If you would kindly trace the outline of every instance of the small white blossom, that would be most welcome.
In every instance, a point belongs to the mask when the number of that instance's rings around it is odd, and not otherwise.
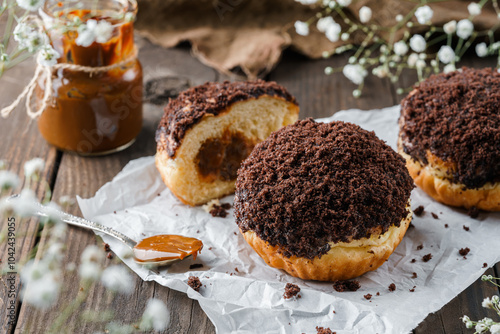
[[[55,238],[57,240],[61,240],[61,241],[65,239],[67,232],[67,224],[62,222],[58,222],[52,227],[51,232],[51,237]]]
[[[36,11],[42,7],[45,1],[43,0],[17,0],[17,4],[22,8],[29,11]]]
[[[151,298],[153,299],[149,299],[148,303],[142,317],[139,327],[140,331],[148,331],[152,329],[156,331],[162,331],[169,327],[170,319],[170,315],[168,310],[165,304],[160,300]]]
[[[360,21],[363,23],[369,22],[372,16],[372,11],[369,7],[365,6],[364,6],[360,8],[359,13]]]
[[[386,78],[389,73],[389,71],[387,67],[383,65],[377,67],[372,70],[372,74],[380,78]]]
[[[25,49],[29,51],[27,52],[33,53],[39,50],[43,46],[48,44],[48,38],[46,34],[39,31],[37,27],[32,25],[28,22],[22,21],[14,28],[13,35],[15,41],[17,41],[19,45],[19,49]]]
[[[60,55],[52,46],[49,45],[42,47],[39,52],[37,60],[39,64],[50,67],[58,63],[57,62],[57,61],[60,57]]]
[[[54,202],[50,202],[45,206],[46,208],[45,212],[47,216],[41,220],[45,223],[58,223],[62,221],[62,214],[61,209],[58,204]]]
[[[330,25],[325,33],[325,36],[332,42],[336,42],[339,40],[339,36],[341,32],[341,26],[337,23],[335,23]]]
[[[330,25],[335,24],[335,23],[334,19],[330,16],[325,17],[321,18],[317,21],[317,22],[316,26],[319,31],[323,33],[325,33]]]
[[[294,25],[295,29],[297,34],[303,36],[307,36],[309,33],[309,25],[305,22],[300,21],[296,21]]]
[[[367,75],[368,74],[366,70],[362,66],[358,65],[354,65],[348,64],[349,65],[345,65],[343,69],[343,73],[349,80],[355,84],[359,85],[359,84],[363,83],[364,79]]]
[[[475,48],[476,54],[480,57],[484,57],[488,55],[488,48],[486,44],[487,43],[481,42],[483,43],[478,43]]]
[[[24,169],[25,175],[28,179],[34,176],[39,176],[42,171],[43,171],[45,167],[45,163],[43,159],[39,158],[34,158],[34,159],[27,161],[24,165]]]
[[[408,51],[409,50],[407,45],[406,42],[402,41],[399,41],[394,44],[394,52],[395,54],[400,56],[404,56]]]
[[[448,73],[456,71],[456,68],[454,64],[448,64],[444,67],[443,71],[444,73]]]
[[[37,308],[44,309],[49,307],[58,300],[60,288],[60,283],[58,279],[59,274],[57,270],[53,269],[47,262],[43,260],[37,262],[32,260],[26,264],[21,271],[21,279],[23,283],[23,288],[22,292],[23,296],[23,302],[27,303]]]
[[[354,90],[353,89],[352,95],[353,93],[353,97],[358,98],[361,96],[361,91],[358,89]]]
[[[438,52],[438,57],[441,62],[445,64],[448,64],[454,61],[455,57],[455,53],[453,49],[449,46],[445,45],[443,45]]]
[[[494,305],[498,305],[500,301],[500,297],[496,295],[492,297],[491,296],[491,300]]]
[[[493,278],[493,276],[491,275],[482,275],[481,280],[484,281],[491,281]]]
[[[500,324],[495,324],[490,327],[490,330],[491,334],[500,334]]]
[[[8,62],[10,60],[10,56],[6,53],[2,53],[1,55],[0,53],[0,61],[4,62]]]
[[[30,189],[25,188],[21,192],[19,196],[11,200],[13,209],[19,216],[24,217],[32,216],[38,208],[37,203],[37,199],[34,192]]]
[[[475,328],[477,334],[478,333],[482,333],[486,332],[488,328],[487,327],[485,324],[479,323],[478,323]]]
[[[403,19],[404,18],[403,15],[399,14],[395,16],[395,18],[397,22],[401,22]]]
[[[413,51],[417,52],[421,52],[425,51],[426,47],[426,43],[425,39],[422,35],[416,34],[410,38],[410,46]]]
[[[451,21],[443,25],[443,29],[446,34],[453,34],[456,30],[457,22],[454,20]]]
[[[18,174],[12,173],[14,172],[4,170],[0,170],[0,193],[2,190],[7,191],[16,187],[19,183],[19,179],[17,175]]]
[[[471,21],[467,19],[462,19],[464,20],[460,20],[457,24],[457,34],[459,37],[463,39],[467,39],[472,33],[474,29],[474,25]]]
[[[348,40],[350,36],[349,33],[342,33],[341,35],[341,39],[342,41],[346,41]]]
[[[99,21],[94,30],[95,38],[97,43],[105,43],[112,37],[113,29],[112,25],[110,22],[103,20],[104,21]]]
[[[295,0],[298,2],[304,5],[310,5],[314,4],[319,0]]]
[[[418,54],[414,53],[412,53],[408,58],[407,62],[409,67],[415,67],[416,63],[419,59],[419,58]]]
[[[476,16],[481,14],[481,7],[479,4],[472,2],[468,5],[468,7],[467,8],[470,15],[472,16]]]
[[[104,286],[113,291],[129,294],[133,292],[134,284],[133,279],[128,270],[123,266],[118,265],[114,265],[107,268],[102,272],[101,280]]]
[[[81,255],[81,263],[79,267],[79,274],[82,279],[87,280],[96,280],[100,277],[102,270],[101,264],[104,260],[104,252],[95,245],[89,245],[84,250]]]
[[[326,75],[329,75],[333,73],[333,68],[331,67],[326,67],[324,71]]]
[[[4,160],[0,160],[0,170],[5,170],[7,168],[7,164]]]
[[[337,2],[340,6],[345,7],[349,6],[351,4],[352,0],[337,0]]]
[[[112,26],[109,22],[105,21],[101,21],[97,22],[96,20],[90,19],[86,21],[86,23],[81,25],[78,29],[78,36],[76,40],[75,39],[76,44],[85,47],[89,46],[95,42],[100,43],[105,43],[111,38],[113,30]]]
[[[1,198],[0,201],[0,218],[3,217],[11,216],[14,212],[14,207],[11,201],[8,201],[7,198]],[[2,241],[1,238],[0,236],[0,241]]]
[[[416,67],[418,69],[424,69],[426,65],[426,62],[424,60],[420,59],[419,58],[416,62],[415,68]]]
[[[482,302],[482,307],[486,308],[490,308],[493,309],[493,304],[490,298],[489,297],[485,298]]]
[[[429,6],[425,5],[426,6],[419,7],[415,12],[415,16],[420,24],[425,24],[429,22],[432,19],[433,15],[433,11]]]
[[[64,207],[73,205],[75,202],[73,198],[67,195],[64,195],[59,198],[59,204]]]
[[[64,251],[65,246],[63,243],[59,242],[54,242],[56,243],[51,243],[47,250],[45,251],[44,256],[44,260],[51,261],[55,261],[59,262],[63,260],[64,258],[63,249]]]

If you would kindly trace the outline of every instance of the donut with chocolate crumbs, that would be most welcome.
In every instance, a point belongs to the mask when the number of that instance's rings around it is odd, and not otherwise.
[[[310,118],[295,123],[271,134],[266,140],[257,145],[238,171],[234,204],[236,222],[245,239],[260,256],[272,267],[283,269],[293,276],[308,279],[326,281],[345,280],[359,276],[382,265],[401,241],[411,221],[410,194],[414,186],[403,159],[372,132],[367,131],[354,124],[338,121],[330,123],[317,123]]]
[[[299,109],[297,101],[285,88],[274,82],[257,81],[237,82],[205,83],[182,92],[176,99],[169,101],[156,133],[157,148],[156,165],[165,183],[176,196],[183,202],[190,205],[199,205],[234,192],[236,173],[242,160],[248,156],[255,144],[263,140],[272,132],[297,120]]]
[[[433,75],[414,89],[401,103],[400,130],[398,147],[400,154],[406,159],[408,169],[416,184],[437,201],[453,206],[469,208],[474,207],[485,210],[500,211],[500,74],[497,70],[489,68],[480,69],[462,68],[461,70],[445,74]]]

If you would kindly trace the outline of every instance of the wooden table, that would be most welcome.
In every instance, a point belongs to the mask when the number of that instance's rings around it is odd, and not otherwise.
[[[130,160],[155,154],[155,131],[162,114],[162,106],[145,103],[143,129],[135,144],[123,152],[103,157],[87,158],[59,151],[47,144],[40,135],[35,122],[30,122],[22,107],[6,120],[0,120],[0,158],[9,163],[9,169],[23,176],[23,163],[35,157],[41,157],[47,162],[43,175],[54,190],[53,199],[58,200],[62,195],[92,197],[101,186],[112,179]],[[362,98],[356,99],[352,96],[353,86],[341,74],[326,76],[323,71],[325,66],[339,66],[346,63],[348,55],[340,55],[328,60],[311,60],[287,50],[279,66],[265,78],[282,84],[297,97],[301,108],[300,117],[326,117],[342,109],[357,108],[366,109],[386,107],[399,103],[402,97],[396,94],[397,87],[409,87],[416,79],[410,72],[402,76],[400,82],[394,86],[386,79],[368,78]],[[84,310],[114,310],[113,319],[118,322],[132,323],[140,319],[148,299],[154,297],[164,300],[170,309],[171,321],[168,333],[215,333],[215,329],[196,301],[191,300],[184,294],[164,287],[152,282],[144,282],[134,274],[135,290],[130,296],[118,295],[111,297],[100,284],[92,285],[83,304],[64,321],[64,333],[92,333],[103,329],[106,321],[94,323],[82,323],[80,316]],[[155,79],[168,77],[175,78],[174,87],[192,86],[206,82],[230,79],[221,75],[192,57],[187,47],[165,50],[139,38],[140,58],[144,68],[145,82]],[[464,327],[459,317],[466,314],[475,320],[494,315],[480,306],[483,298],[499,293],[493,285],[478,280],[471,286],[436,313],[429,315],[413,333],[473,333]],[[47,333],[54,319],[59,316],[58,308],[41,311],[22,303],[22,299],[17,299],[17,324],[9,328],[6,319],[6,291],[3,286],[0,290],[0,325],[2,333]],[[0,80],[0,106],[5,106],[14,99],[31,77],[34,67],[33,63],[27,62],[6,73]],[[46,242],[46,237],[43,229],[35,219],[18,226],[17,234],[16,255],[17,260],[24,258]],[[96,244],[101,247],[101,241],[92,232],[70,227],[67,234],[66,248],[64,254],[65,263],[79,263],[80,255],[87,245]],[[81,289],[77,272],[65,272],[62,292],[58,304],[65,305],[84,293]],[[495,60],[465,59],[468,65],[477,67],[494,66]],[[0,259],[6,263],[6,246],[4,242],[0,246]],[[495,268],[486,270],[487,274],[499,273],[500,265],[496,264]],[[82,215],[75,204],[70,210],[73,214]],[[18,274],[15,288],[19,291],[20,285]],[[43,189],[38,189],[38,194],[41,199]],[[0,224],[6,224],[5,218]]]

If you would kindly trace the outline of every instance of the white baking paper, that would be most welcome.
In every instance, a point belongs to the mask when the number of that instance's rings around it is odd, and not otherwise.
[[[154,280],[160,284],[185,293],[192,299],[196,299],[216,327],[217,333],[316,333],[316,326],[327,327],[340,334],[353,333],[406,333],[413,329],[430,313],[438,310],[472,283],[484,273],[483,262],[491,266],[500,260],[499,245],[500,217],[498,213],[481,213],[478,219],[471,219],[464,210],[447,207],[436,202],[417,188],[412,194],[412,208],[424,205],[425,215],[413,219],[414,228],[410,228],[402,242],[386,263],[376,270],[359,277],[361,288],[355,292],[337,292],[332,288],[332,284],[302,280],[270,267],[249,247],[239,233],[231,211],[227,218],[214,218],[199,207],[192,208],[179,202],[163,184],[154,164],[154,157],[145,157],[130,162],[112,181],[106,184],[90,199],[77,199],[84,216],[120,231],[136,241],[157,234],[178,234],[199,238],[204,242],[204,249],[196,261],[189,259],[157,272],[143,268],[124,256],[127,247],[105,235],[101,236],[134,272],[147,281]],[[399,105],[387,109],[367,111],[353,110],[343,111],[320,121],[341,120],[352,122],[373,131],[395,149],[398,127]],[[302,298],[286,301],[283,297],[285,284],[290,282],[300,285]],[[203,285],[199,293],[188,287],[187,280],[190,275],[198,276]],[[467,247],[471,250],[466,259],[459,255],[459,249]],[[194,263],[203,263],[203,268],[190,271],[189,266]],[[422,256],[429,253],[433,255],[431,261],[423,262]],[[220,202],[232,203],[233,197],[229,195]],[[397,290],[390,293],[388,286],[394,282]],[[373,296],[370,301],[363,298],[367,293]],[[433,219],[431,212],[438,215],[440,219]],[[414,271],[419,278],[411,278]],[[418,245],[423,245],[423,250],[417,250]],[[464,225],[470,228],[468,232],[463,229]]]

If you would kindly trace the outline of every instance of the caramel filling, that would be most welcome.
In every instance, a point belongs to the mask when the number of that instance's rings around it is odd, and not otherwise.
[[[203,244],[199,239],[177,235],[157,235],[142,240],[133,248],[134,258],[137,262],[154,262],[178,259],[183,259],[187,256],[192,255],[196,259],[197,254],[202,250]]]
[[[195,160],[198,170],[205,182],[211,182],[217,179],[224,181],[228,181],[235,180],[237,175],[237,171],[241,163],[251,152],[255,144],[247,139],[241,133],[235,133],[225,132],[221,138],[211,138],[204,142],[201,147]]]

